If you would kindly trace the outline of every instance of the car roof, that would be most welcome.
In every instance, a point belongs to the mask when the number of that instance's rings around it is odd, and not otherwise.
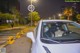
[[[41,22],[72,22],[74,21],[66,20],[41,20]]]

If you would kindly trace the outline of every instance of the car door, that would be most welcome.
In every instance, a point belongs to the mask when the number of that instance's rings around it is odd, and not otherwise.
[[[34,31],[33,33],[34,35],[35,41],[36,42],[32,43],[31,53],[36,53],[37,45],[37,38],[38,34],[37,36],[38,32],[38,26],[37,26]]]

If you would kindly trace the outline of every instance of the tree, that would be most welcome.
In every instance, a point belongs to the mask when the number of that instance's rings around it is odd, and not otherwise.
[[[19,15],[20,15],[20,12],[15,8],[17,7],[13,7],[9,10],[11,10],[12,14]]]
[[[14,18],[12,14],[6,13],[5,12],[4,17],[6,20],[14,20]]]
[[[0,13],[0,24],[11,24],[14,20],[14,18],[12,14],[6,13]]]
[[[33,22],[36,22],[40,20],[40,16],[39,16],[39,13],[35,11],[34,12],[31,12],[28,14],[28,20],[31,21],[31,17],[32,17],[32,20]],[[32,16],[31,15],[32,15]]]
[[[71,7],[66,7],[63,12],[64,15],[67,16],[67,19],[70,20],[70,16],[72,16],[73,12],[73,8]]]
[[[78,15],[76,16],[79,21],[80,19],[80,14],[76,14]]]
[[[6,13],[0,13],[0,19],[11,20],[15,19],[14,18],[12,14]]]
[[[13,7],[10,9],[15,19],[15,23],[14,21],[15,25],[16,23],[21,24],[23,19],[24,18],[21,18],[20,12],[15,8],[17,7]]]
[[[60,20],[65,20],[66,19],[64,15],[63,14],[60,18],[62,19]]]
[[[77,17],[79,24],[80,22],[80,14],[77,14],[76,19]]]

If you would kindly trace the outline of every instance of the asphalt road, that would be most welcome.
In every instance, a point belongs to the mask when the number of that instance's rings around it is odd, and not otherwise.
[[[13,36],[20,31],[22,30],[20,29],[14,29],[12,30],[8,30],[2,31],[0,32],[0,36],[12,36],[13,34]]]
[[[9,45],[8,45],[4,48],[6,48],[6,53],[30,53],[31,44],[31,40],[30,39],[25,36],[27,35],[23,35],[21,38],[17,39],[16,40],[13,44]],[[3,31],[5,30],[1,31],[0,32],[0,42],[1,42],[6,41],[9,36],[15,36],[16,33],[22,30],[22,28],[19,29],[15,30],[17,29],[13,30],[7,30]],[[31,27],[33,28],[29,28],[31,29],[29,30],[28,31],[31,31],[35,28]],[[3,40],[4,41],[2,41],[2,40]],[[26,31],[26,32],[27,32],[27,31]]]
[[[7,52],[5,53],[30,53],[31,44],[31,40],[25,36],[24,36],[20,38],[15,41],[14,44],[6,46],[6,50]]]
[[[10,30],[0,31],[0,44],[5,43],[3,42],[7,41],[8,37],[11,36],[16,36],[16,32],[17,34],[20,30],[21,32],[21,29],[13,29],[15,30]]]

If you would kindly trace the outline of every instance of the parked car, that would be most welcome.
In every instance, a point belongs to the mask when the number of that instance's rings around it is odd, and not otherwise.
[[[80,24],[77,23],[72,21],[66,20],[41,20],[38,24],[38,25],[34,31],[35,32],[28,32],[26,36],[32,40],[32,44],[31,53],[80,53]]]

